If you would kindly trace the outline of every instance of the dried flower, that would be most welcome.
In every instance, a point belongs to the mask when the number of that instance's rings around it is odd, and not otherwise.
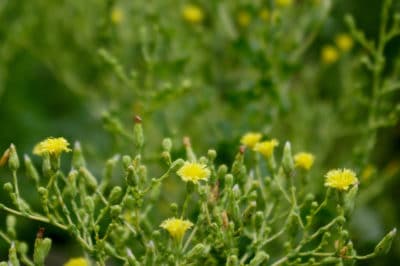
[[[208,179],[210,175],[210,171],[207,167],[206,165],[194,162],[185,162],[183,166],[177,171],[177,174],[181,177],[183,181],[187,182],[190,181],[194,183],[198,183],[199,180],[206,180]]]
[[[298,153],[294,156],[295,166],[302,169],[307,170],[309,170],[312,166],[314,162],[315,158],[313,154],[304,152],[299,152],[301,153]]]
[[[182,239],[186,231],[193,226],[193,223],[192,223],[188,220],[179,219],[175,218],[169,218],[161,223],[160,227],[161,227],[167,230],[171,236],[173,238],[179,241]]]
[[[261,154],[267,158],[271,157],[273,153],[275,147],[279,145],[279,142],[275,139],[271,139],[271,140],[258,143],[254,146],[254,151],[261,153]]]
[[[182,14],[183,18],[188,22],[195,24],[200,23],[202,22],[204,18],[204,14],[202,9],[198,6],[193,4],[190,4],[183,7]]]
[[[73,258],[67,261],[64,265],[65,266],[89,266],[89,264],[86,259],[82,257],[77,257],[79,258]]]
[[[355,173],[351,170],[347,169],[333,169],[335,170],[331,170],[324,176],[326,177],[325,186],[331,187],[334,188],[341,190],[348,190],[349,186],[353,185],[359,182],[358,181],[358,180]]]
[[[56,138],[50,137],[37,144],[34,148],[33,152],[34,154],[42,156],[46,153],[57,156],[63,152],[68,152],[72,150],[68,148],[69,144],[67,140],[66,139],[62,137]]]
[[[250,133],[246,133],[241,139],[240,142],[246,146],[250,148],[253,148],[256,144],[257,143],[261,140],[262,136],[262,134],[261,133],[249,132]]]

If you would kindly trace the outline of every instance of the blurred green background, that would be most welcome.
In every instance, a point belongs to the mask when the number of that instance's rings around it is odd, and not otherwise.
[[[116,152],[131,152],[133,145],[127,145],[134,115],[140,115],[143,119],[149,161],[156,161],[162,137],[170,137],[175,141],[177,154],[182,150],[181,138],[190,135],[194,148],[201,153],[212,147],[218,151],[220,162],[230,163],[237,149],[240,136],[247,131],[261,131],[267,136],[292,141],[295,151],[303,149],[315,153],[317,157],[315,173],[322,173],[331,167],[352,166],[361,174],[366,169],[376,169],[362,187],[359,205],[351,223],[355,244],[361,252],[368,252],[386,231],[400,224],[400,211],[398,201],[400,157],[400,125],[396,118],[390,126],[379,129],[373,151],[366,161],[358,160],[357,148],[365,145],[364,132],[367,109],[357,100],[360,95],[369,95],[371,74],[359,63],[365,51],[357,44],[332,63],[326,65],[321,58],[321,51],[325,45],[335,45],[335,35],[350,32],[344,21],[345,14],[352,14],[358,26],[368,38],[376,39],[379,33],[381,1],[332,1],[300,0],[287,7],[279,7],[272,1],[186,1],[170,0],[148,1],[74,1],[26,0],[14,1],[0,0],[0,149],[4,150],[12,143],[16,144],[20,154],[31,153],[33,145],[47,136],[63,136],[71,142],[78,140],[82,143],[88,160],[95,173],[101,173],[101,163]],[[398,73],[399,66],[400,39],[396,38],[389,43],[385,52],[387,64],[383,74]],[[400,244],[398,237],[389,256],[362,263],[358,265],[400,265]],[[188,3],[200,7],[203,13],[202,21],[195,23],[185,20],[181,11]],[[38,225],[22,221],[21,235],[33,239]],[[399,103],[400,95],[394,92],[386,100],[390,109]],[[55,242],[71,245],[64,236],[51,231]],[[400,11],[400,1],[394,1],[391,11]],[[1,181],[8,180],[10,174],[1,170]],[[268,10],[268,18],[262,18],[262,10]],[[1,249],[0,256],[6,256]]]

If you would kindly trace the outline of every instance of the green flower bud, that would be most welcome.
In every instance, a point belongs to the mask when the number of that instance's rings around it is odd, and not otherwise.
[[[351,214],[353,212],[355,204],[355,200],[358,190],[358,185],[355,185],[345,194],[344,199],[344,208],[347,214]]]
[[[119,217],[121,213],[122,210],[120,205],[115,205],[111,206],[110,210],[110,214],[113,219],[115,219]]]
[[[120,186],[116,186],[111,190],[108,200],[111,203],[109,204],[114,204],[118,201],[122,194],[122,188]]]
[[[176,216],[178,212],[178,205],[176,203],[172,203],[170,206],[170,209],[174,216]]]
[[[384,255],[388,253],[390,249],[394,238],[397,232],[397,230],[398,229],[394,228],[381,240],[375,248],[374,250],[374,254],[377,256]]]
[[[227,174],[225,177],[225,187],[227,188],[231,188],[233,185],[233,175],[231,174]]]
[[[13,185],[9,182],[8,182],[4,184],[3,187],[3,188],[6,192],[11,193],[13,190]]]
[[[9,266],[9,264],[8,263],[3,261],[4,262],[0,262],[0,266]]]
[[[286,175],[290,175],[294,170],[294,163],[292,154],[291,150],[291,146],[290,142],[286,142],[284,147],[283,154],[282,162],[282,166],[284,170]]]
[[[182,167],[184,164],[185,163],[183,159],[178,159],[174,161],[171,166],[171,170],[174,171]]]
[[[93,189],[94,191],[97,187],[98,183],[97,184],[97,179],[91,174],[87,168],[83,167],[82,166],[79,170],[80,175],[84,178],[85,181],[89,188]]]
[[[72,165],[75,169],[79,169],[82,167],[86,167],[86,163],[83,155],[80,143],[77,141],[76,143],[75,141],[73,152],[72,161]]]
[[[233,195],[236,200],[240,198],[241,194],[241,192],[238,184],[235,184],[232,189],[232,191]]]
[[[269,259],[269,255],[263,251],[258,251],[253,259],[250,261],[249,266],[255,266],[262,265]]]
[[[253,215],[253,214],[256,209],[257,204],[256,201],[251,201],[247,207],[244,211],[242,215],[243,219],[246,220]]]
[[[19,242],[17,248],[18,252],[21,254],[27,254],[27,253],[29,249],[28,244],[24,242]]]
[[[261,211],[257,211],[254,217],[254,220],[255,228],[261,228],[262,224],[264,220],[264,213]]]
[[[227,166],[223,164],[224,165],[220,165],[217,171],[217,175],[219,179],[223,178],[226,174],[228,172],[228,168]]]
[[[162,146],[165,151],[170,152],[172,148],[172,142],[170,138],[164,138],[162,142]]]
[[[203,257],[207,256],[208,252],[209,252],[209,248],[203,244],[202,243],[195,245],[187,254],[187,258],[188,258]]]
[[[42,157],[42,169],[44,176],[49,177],[53,174],[53,172],[50,159],[50,155],[48,153],[44,153]]]
[[[44,238],[37,237],[35,242],[33,260],[35,265],[40,266],[44,266],[45,264],[45,260],[51,248],[52,241],[48,238]]]
[[[19,266],[20,264],[18,259],[17,252],[15,245],[15,244],[13,241],[9,250],[9,262],[10,262],[12,266]],[[39,266],[41,266],[40,264]]]
[[[19,170],[18,169],[20,165],[19,159],[15,146],[12,144],[11,143],[9,150],[8,167],[13,171]]]
[[[93,198],[89,196],[87,196],[84,201],[85,207],[88,213],[90,214],[94,214],[95,205],[94,202]]]
[[[127,169],[126,180],[127,184],[132,187],[137,186],[139,179],[139,178],[136,172],[134,167],[131,164]]]
[[[38,183],[40,178],[37,170],[33,164],[29,156],[25,154],[24,157],[24,162],[26,170],[26,172],[27,176],[31,178],[37,183]]]
[[[122,158],[123,165],[125,170],[127,170],[130,165],[131,167],[132,162],[132,158],[128,155],[124,155]]]
[[[227,260],[226,265],[227,266],[239,266],[239,260],[237,256],[235,255],[230,255]]]
[[[208,150],[207,154],[210,161],[213,162],[217,156],[217,152],[215,150],[211,149],[209,150]]]
[[[144,142],[143,127],[142,129],[141,118],[138,116],[136,116],[135,119],[135,123],[133,132],[134,136],[134,142],[135,146],[139,151],[143,146]]]

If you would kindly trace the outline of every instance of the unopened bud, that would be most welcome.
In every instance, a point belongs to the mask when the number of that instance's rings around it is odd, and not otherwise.
[[[39,175],[37,170],[33,164],[29,156],[25,154],[24,157],[24,162],[26,170],[27,176],[33,179],[36,183],[39,182]]]
[[[374,254],[377,256],[384,255],[388,253],[390,249],[394,238],[397,232],[397,230],[398,229],[394,228],[381,240],[375,248],[374,250]]]
[[[89,170],[84,167],[81,167],[79,171],[79,172],[86,182],[86,183],[91,189],[95,190],[97,188],[98,182],[97,184],[97,180],[89,171]]]
[[[115,219],[118,218],[121,213],[122,210],[120,205],[113,205],[112,207],[111,205],[110,212],[111,218]]]
[[[111,205],[112,204],[113,204],[117,202],[121,196],[122,194],[122,188],[119,186],[115,186],[111,191],[108,199]]]
[[[165,138],[164,140],[163,138],[162,145],[163,149],[168,152],[170,152],[172,148],[172,142],[170,138]]]
[[[12,144],[11,143],[9,150],[10,151],[9,155],[8,164],[9,168],[13,171],[15,171],[19,168],[20,164],[19,159],[15,146]]]
[[[290,142],[286,142],[284,148],[283,152],[282,165],[286,175],[289,175],[293,172],[294,168],[294,163],[292,154],[291,150],[291,146]]]
[[[75,169],[79,169],[86,166],[85,160],[83,155],[80,143],[77,141],[76,143],[75,141],[73,152],[72,161],[72,165]]]
[[[46,265],[45,264],[45,260],[51,248],[52,242],[50,238],[36,238],[34,250],[33,260],[35,265],[42,266]]]
[[[269,259],[269,255],[263,251],[258,251],[253,259],[250,261],[249,266],[255,266],[262,265]]]

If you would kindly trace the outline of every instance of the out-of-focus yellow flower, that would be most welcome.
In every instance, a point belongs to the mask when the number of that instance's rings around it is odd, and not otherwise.
[[[270,13],[269,9],[265,8],[262,8],[259,14],[259,15],[261,19],[261,20],[265,21],[269,21],[270,17],[271,17],[271,13]]]
[[[194,225],[188,220],[186,220],[174,218],[169,218],[161,223],[160,227],[161,227],[167,230],[171,236],[173,238],[179,241],[182,239],[186,231],[192,227]]]
[[[275,4],[280,7],[287,7],[292,5],[293,4],[293,0],[275,0]]]
[[[342,34],[338,34],[335,38],[335,42],[337,46],[341,51],[346,52],[350,50],[353,46],[353,40],[351,36],[347,34],[343,33]]]
[[[68,152],[72,150],[68,148],[69,144],[67,140],[65,138],[61,137],[57,138],[50,137],[36,145],[33,150],[33,153],[41,156],[47,153],[51,155],[57,156],[61,154],[63,152]]]
[[[210,170],[206,167],[208,166],[199,163],[193,162],[185,162],[183,166],[177,171],[177,174],[181,177],[183,181],[187,182],[190,181],[194,183],[198,183],[198,181],[202,180],[206,180],[208,179],[210,175]]]
[[[272,156],[273,152],[275,147],[279,145],[279,143],[276,139],[272,139],[268,141],[265,141],[255,144],[254,149],[254,151],[261,153],[264,157],[268,158]]]
[[[77,257],[79,258],[72,258],[65,263],[64,266],[89,266],[89,264],[86,259],[82,257]]]
[[[250,132],[243,135],[243,136],[240,141],[241,143],[242,144],[250,148],[253,148],[256,144],[257,143],[261,140],[262,136],[262,134],[260,133]]]
[[[355,173],[351,170],[347,169],[333,169],[335,170],[331,170],[325,175],[326,179],[325,182],[325,186],[331,187],[340,190],[347,190],[350,186],[355,184],[358,183],[358,180]]]
[[[302,169],[307,170],[309,170],[312,166],[314,162],[315,158],[313,154],[304,152],[299,152],[301,153],[298,153],[294,156],[295,166]]]
[[[372,164],[368,164],[363,170],[361,174],[361,177],[362,181],[367,182],[368,182],[372,175],[374,175],[376,171],[376,169]]]
[[[116,25],[120,24],[123,20],[124,19],[124,15],[123,11],[119,8],[113,8],[111,12],[111,22]]]
[[[323,63],[327,64],[331,64],[335,63],[338,59],[339,57],[339,53],[336,47],[335,47],[331,45],[324,45],[321,51],[321,58]]]
[[[251,20],[251,18],[250,14],[246,11],[243,11],[243,10],[239,12],[237,16],[237,20],[238,24],[242,27],[246,27],[250,24]]]
[[[188,22],[195,24],[201,23],[202,22],[204,18],[204,14],[202,9],[198,6],[193,4],[190,4],[183,7],[182,14],[183,18]]]

